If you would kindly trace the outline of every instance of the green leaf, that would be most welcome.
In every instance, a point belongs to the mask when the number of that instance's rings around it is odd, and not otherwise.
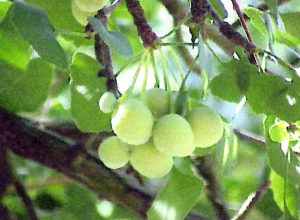
[[[101,96],[106,90],[106,84],[105,86],[106,79],[98,77],[96,73],[100,70],[100,66],[97,61],[88,56],[83,54],[78,53],[74,55],[73,60],[71,67],[71,84],[70,82],[71,90],[71,112],[72,116],[76,123],[79,129],[86,132],[97,132],[105,130],[110,130],[110,115],[102,112],[99,108],[98,103]]]
[[[44,59],[62,68],[67,68],[68,65],[66,56],[63,50],[56,40],[54,33],[54,30],[45,12],[35,6],[23,2],[15,1],[14,0],[11,12],[11,20],[14,25],[18,31],[23,37],[27,42],[31,44],[34,50]]]
[[[4,63],[0,63],[1,68],[0,87],[0,106],[9,111],[16,112],[21,112],[23,111],[30,112],[35,110],[44,102],[48,95],[53,76],[53,68],[50,64],[46,62],[41,59],[34,59],[29,62],[28,68],[26,72],[21,71],[15,68],[13,68]]]
[[[66,32],[72,32],[83,33],[84,29],[84,27],[77,22],[72,13],[71,4],[72,4],[72,0],[63,0],[65,1],[57,0],[27,0],[26,2],[34,4],[39,7],[43,9],[47,14],[51,22],[55,28],[56,29],[62,30]],[[77,45],[92,45],[94,41],[82,37],[70,35],[63,35],[63,37],[72,41]]]
[[[299,24],[300,16],[300,12],[293,12],[289,13],[284,13],[280,14],[285,26],[286,31],[294,37],[299,39],[300,37],[300,28]]]
[[[295,186],[287,182],[285,184],[285,179],[280,176],[273,171],[272,171],[270,175],[270,179],[271,183],[270,187],[272,190],[274,199],[279,208],[284,212],[286,212],[286,208],[290,214],[296,219],[299,219],[297,206],[299,205],[299,200],[300,196],[295,187]]]
[[[297,78],[291,82],[289,82],[278,76],[273,76],[262,74],[251,75],[251,86],[246,93],[247,100],[253,111],[257,113],[274,114],[280,118],[287,121],[296,121],[300,119],[300,115],[298,113],[300,110],[300,82]]]
[[[243,10],[245,13],[250,19],[254,27],[256,27],[261,33],[262,34],[268,34],[267,32],[266,25],[264,19],[264,12],[263,12],[256,8],[252,7],[245,7]]]
[[[94,17],[88,17],[89,22],[93,27],[95,31],[103,40],[107,45],[121,55],[125,57],[131,57],[133,53],[130,45],[129,42],[123,34],[122,32],[109,32],[104,26],[100,20]]]
[[[222,2],[223,1],[217,0],[210,0],[210,2],[214,8],[222,18],[226,18],[228,15],[228,14]]]
[[[21,70],[25,71],[27,68],[29,62],[31,50],[30,51],[30,46],[17,31],[12,22],[11,21],[11,13],[7,13],[5,17],[0,24],[0,40],[1,44],[0,49],[0,60],[2,60],[11,65]]]
[[[195,176],[193,176],[180,172],[174,167],[170,175],[167,183],[165,187],[161,191],[155,199],[152,205],[147,214],[149,220],[166,220],[164,219],[180,220],[184,219],[186,215],[190,212],[193,207],[197,202],[201,193],[203,184],[202,181]]]
[[[11,2],[1,1],[0,4],[0,23],[5,16],[12,3]]]
[[[289,162],[288,160],[288,167],[286,167],[286,157],[281,148],[280,144],[271,141],[269,134],[269,130],[272,125],[273,125],[276,118],[276,117],[271,115],[266,118],[264,122],[265,138],[266,138],[267,148],[268,163],[271,168],[279,175],[282,177],[286,176],[288,181],[296,185],[300,183],[300,174],[297,170],[297,166],[299,166],[299,163],[296,157],[291,153],[291,157]]]
[[[212,93],[220,98],[230,102],[239,102],[243,96],[243,93],[247,91],[250,85],[250,78],[251,74],[258,72],[255,67],[249,63],[243,61],[233,60],[228,63],[223,64],[221,70],[222,72],[211,81],[210,88]]]
[[[98,212],[97,209],[97,199],[95,195],[95,194],[83,187],[78,185],[70,185],[68,186],[67,186],[65,192],[66,190],[67,202],[65,208],[64,206],[64,211],[63,215],[61,219],[68,220],[96,219],[101,219],[101,217]]]

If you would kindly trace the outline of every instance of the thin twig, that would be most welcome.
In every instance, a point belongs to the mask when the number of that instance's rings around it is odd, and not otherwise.
[[[253,40],[251,36],[246,23],[244,18],[243,13],[242,13],[240,8],[239,5],[236,0],[231,0],[234,8],[237,13],[238,16],[241,24],[246,34],[249,41],[249,42],[253,43]]]
[[[270,183],[269,179],[266,179],[258,188],[255,192],[249,195],[247,199],[246,199],[237,213],[231,220],[240,220],[245,219],[245,218],[247,215],[252,209],[263,197],[267,191],[269,187]]]
[[[38,220],[38,218],[36,212],[35,212],[33,203],[31,199],[27,193],[25,188],[22,183],[18,180],[15,180],[14,183],[15,188],[18,195],[22,200],[27,209],[29,215],[31,220]]]
[[[248,41],[252,44],[254,44],[253,40],[251,36],[245,20],[240,8],[239,5],[236,0],[231,0],[234,8],[237,13],[237,14],[239,18],[239,20],[242,26],[244,31],[245,31]],[[256,52],[254,52],[253,55],[256,63],[259,68],[262,69]]]

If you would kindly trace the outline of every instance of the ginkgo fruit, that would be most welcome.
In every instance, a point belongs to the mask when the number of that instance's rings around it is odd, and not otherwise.
[[[159,88],[152,88],[154,89],[147,90],[144,95],[143,98],[144,101],[151,111],[155,119],[158,119],[169,112],[170,103],[169,101],[169,97],[168,93],[164,90]]]
[[[104,164],[109,168],[114,169],[120,168],[126,165],[129,159],[129,149],[126,144],[121,141],[118,137],[114,136],[113,136],[104,140],[100,145],[98,151],[99,157]]]
[[[72,12],[73,16],[79,24],[83,25],[87,25],[88,22],[87,19],[88,16],[94,16],[95,14],[95,12],[85,11],[78,7],[78,6],[73,0],[72,2]]]
[[[146,143],[150,138],[152,133],[153,121],[153,117],[151,112],[144,103],[138,100],[134,99],[128,99],[121,103],[113,113],[111,122],[113,130],[118,137],[126,143],[134,145],[138,145]]]
[[[269,128],[269,134],[272,141],[278,142],[280,143],[285,140],[289,137],[289,133],[287,129],[289,125],[287,122],[281,120],[276,123]]]
[[[109,92],[105,92],[101,97],[99,101],[99,106],[101,111],[105,113],[109,113],[113,111],[116,107],[117,103],[117,100],[113,93]]]
[[[160,153],[154,146],[152,141],[150,141],[142,145],[136,146],[135,146],[131,153],[130,158],[129,160],[134,169],[144,176],[151,178],[160,178],[164,176],[169,173],[173,166],[173,158],[170,156],[165,155]]]
[[[193,145],[196,147],[207,147],[211,146],[219,141],[223,135],[224,125],[223,127],[223,122],[221,118],[217,113],[210,109],[206,107],[203,107],[192,110],[186,115],[187,122],[188,121],[192,128],[194,136]]]
[[[175,114],[168,114],[159,119],[154,127],[153,132],[153,138],[154,144],[158,151],[166,155],[173,156],[182,157],[190,155],[194,151],[195,147],[192,145],[193,139],[193,132],[191,127],[187,121],[182,116]]]
[[[110,1],[108,0],[73,0],[73,4],[75,4],[79,7],[78,8],[84,11],[91,12],[95,13],[95,12],[99,10],[105,6],[109,5]]]

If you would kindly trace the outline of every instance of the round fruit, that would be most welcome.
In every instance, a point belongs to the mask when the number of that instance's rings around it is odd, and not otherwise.
[[[156,124],[153,130],[153,138],[154,144],[158,151],[166,155],[171,156],[183,157],[189,155],[193,152],[195,147],[192,145],[193,139],[193,132],[191,127],[185,119],[179,115],[175,114],[169,114],[162,117]]]
[[[84,11],[91,12],[95,13],[95,12],[99,10],[105,6],[109,5],[110,1],[108,0],[73,0],[73,4],[75,4],[79,7],[78,8]]]
[[[143,98],[144,101],[151,111],[155,119],[158,119],[169,112],[169,105],[170,107],[169,97],[168,93],[164,90],[159,88],[152,88],[154,89],[147,90],[144,95]]]
[[[280,121],[276,123],[269,128],[269,134],[272,141],[278,142],[280,143],[285,140],[289,137],[289,133],[287,129],[289,125],[287,122],[283,121]]]
[[[101,97],[99,101],[99,106],[101,111],[105,113],[109,113],[113,111],[115,109],[117,102],[117,101],[113,93],[109,92],[105,92]]]
[[[136,145],[144,144],[150,139],[152,131],[153,123],[153,117],[151,112],[143,102],[133,99],[129,99],[119,104],[119,105],[112,115],[111,125],[113,130],[120,139],[129,144]]]
[[[135,147],[131,153],[130,158],[129,160],[134,169],[144,176],[151,178],[159,178],[164,176],[169,173],[172,168],[173,164],[173,159],[172,157],[161,154],[154,146],[152,142],[153,141],[150,141],[145,144],[138,146]]]
[[[215,112],[210,109],[205,107],[201,107],[191,111],[187,114],[186,118],[187,120],[190,124],[192,128],[194,136],[193,145],[196,147],[207,147],[211,146],[219,141],[223,135],[223,129],[224,131],[223,122],[220,116]]]
[[[77,22],[84,26],[87,25],[88,22],[87,19],[88,16],[94,16],[95,14],[95,12],[84,11],[80,9],[74,1],[72,3],[72,13]]]
[[[105,139],[100,145],[98,151],[99,156],[101,160],[105,165],[106,166],[112,169],[115,169],[120,168],[126,165],[129,159],[129,150],[127,147],[125,143],[124,143],[115,136]]]

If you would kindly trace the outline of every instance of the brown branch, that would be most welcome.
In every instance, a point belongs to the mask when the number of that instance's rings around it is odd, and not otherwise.
[[[10,215],[9,211],[6,206],[4,206],[1,202],[0,205],[0,220],[12,220],[12,219]]]
[[[242,13],[240,8],[239,5],[236,0],[231,0],[231,1],[236,12],[239,18],[241,24],[246,34],[249,41],[249,42],[253,44],[253,41],[247,26],[244,18],[243,13]]]
[[[27,193],[23,185],[20,181],[16,180],[15,179],[14,184],[15,188],[18,195],[22,200],[27,209],[29,215],[31,220],[38,220],[38,218],[36,212],[35,212],[33,203],[31,199]]]
[[[128,10],[132,16],[134,21],[135,26],[136,25],[138,33],[141,38],[143,42],[144,46],[149,47],[155,48],[155,42],[158,38],[158,37],[155,32],[153,32],[144,15],[144,13],[143,9],[140,4],[138,0],[126,0],[126,3]]]
[[[147,209],[151,206],[151,197],[148,195],[139,191],[128,184],[116,174],[104,166],[101,162],[97,163],[89,159],[87,154],[77,150],[80,149],[74,141],[64,138],[52,132],[46,130],[42,130],[32,124],[27,120],[17,117],[0,109],[0,145],[12,151],[18,155],[37,162],[47,167],[52,168],[77,181],[85,185],[95,192],[99,198],[104,198],[113,202],[127,209],[136,215],[145,218]]]
[[[95,36],[95,42],[94,46],[95,52],[96,57],[99,63],[103,65],[103,69],[99,71],[98,75],[101,77],[103,76],[107,78],[106,86],[107,86],[108,91],[112,92],[117,98],[120,96],[120,92],[119,92],[116,78],[114,74],[112,65],[111,54],[110,50],[108,46],[101,38],[97,33]],[[99,19],[104,25],[106,28],[107,24],[107,16],[103,10],[100,10],[95,17]]]
[[[206,185],[206,195],[208,199],[212,205],[215,211],[217,219],[220,220],[229,220],[229,216],[228,211],[226,207],[221,200],[220,195],[220,187],[214,173],[212,169],[213,166],[212,161],[213,159],[208,156],[203,156],[205,157],[196,157],[192,158],[193,164],[196,171],[199,176],[205,181]]]
[[[269,179],[266,179],[258,188],[255,192],[248,196],[248,197],[242,205],[240,209],[237,213],[232,219],[233,220],[240,220],[244,219],[251,210],[263,197],[267,191],[269,187],[270,183]]]
[[[191,1],[191,5],[192,21],[190,22],[201,24],[203,24],[204,20],[209,13],[210,9],[210,5],[209,5],[208,1],[198,0],[193,0]]]
[[[12,174],[11,170],[7,157],[7,150],[6,150],[4,145],[0,143],[0,176],[1,174],[0,181],[0,201],[4,193],[12,182]]]

